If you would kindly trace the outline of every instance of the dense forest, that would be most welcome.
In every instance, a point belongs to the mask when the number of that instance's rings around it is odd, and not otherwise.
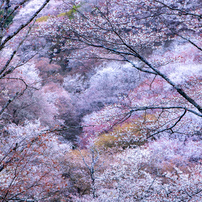
[[[0,162],[0,201],[5,202],[103,202],[131,202],[142,201],[159,202],[202,201],[202,71],[202,0],[37,0],[0,0]]]

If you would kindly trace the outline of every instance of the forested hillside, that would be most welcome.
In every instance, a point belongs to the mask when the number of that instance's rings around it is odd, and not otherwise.
[[[38,202],[111,201],[157,201],[202,201],[202,63],[202,2],[198,0],[90,0],[79,1],[59,0],[0,0],[0,166],[0,201],[5,202]]]

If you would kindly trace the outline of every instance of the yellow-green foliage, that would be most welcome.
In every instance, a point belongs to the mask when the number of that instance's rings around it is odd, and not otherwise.
[[[142,129],[142,125],[141,122],[138,121],[138,123],[131,122],[122,124],[123,125],[118,126],[115,128],[113,133],[116,134],[118,141],[118,146],[124,148],[138,146],[142,145],[146,142],[144,134]]]
[[[74,17],[74,13],[76,13],[77,9],[81,7],[80,5],[74,6],[76,5],[74,5],[71,10],[70,10],[66,12],[61,13],[56,17],[63,17],[67,16],[69,19],[73,19]]]
[[[87,158],[89,154],[87,150],[71,150],[65,157],[65,159],[63,159],[63,162],[66,168],[63,175],[67,178],[72,185],[72,187],[71,189],[76,192],[78,191],[78,193],[82,195],[87,194],[89,194],[91,189],[91,184],[89,172],[85,164],[84,163],[82,158],[87,159]]]
[[[150,127],[152,128],[154,123],[157,121],[156,116],[152,114],[149,114],[139,118],[140,119],[132,120],[131,122],[127,122],[119,125],[114,128],[113,131],[108,134],[103,134],[99,136],[95,144],[96,147],[103,150],[116,147],[119,148],[123,148],[139,146],[144,144],[147,142],[146,137],[149,133]]]
[[[157,116],[158,118],[158,114],[154,115],[156,114],[145,114],[143,117],[144,121],[143,124],[149,124],[156,123],[157,119],[158,120]]]
[[[103,149],[111,148],[116,146],[117,138],[114,136],[110,134],[104,134],[100,135],[95,143],[96,148]]]
[[[81,162],[79,161],[82,160],[82,155],[85,159],[86,156],[88,156],[88,154],[87,150],[71,150],[67,155],[68,158],[77,162]]]
[[[38,22],[44,22],[48,20],[50,16],[43,16],[39,18],[35,21]]]
[[[61,159],[61,163],[64,165],[63,170],[63,175],[62,173],[63,178],[67,180],[67,181],[73,186],[69,187],[69,191],[72,191],[77,192],[81,195],[90,194],[91,190],[92,183],[90,173],[88,167],[85,165],[88,164],[91,168],[92,158],[91,148],[90,150],[86,149],[78,150],[72,150],[67,153],[64,158]],[[96,174],[98,174],[103,173],[106,167],[104,163],[104,158],[106,158],[106,154],[105,156],[99,155],[99,157],[98,162],[93,166],[95,166]],[[96,151],[95,158],[96,158],[98,153]],[[94,151],[98,149],[96,147],[96,149]]]
[[[9,9],[7,12],[9,12],[5,15],[7,15],[7,17],[5,21],[5,23],[3,18],[4,14],[4,10],[2,8],[0,11],[0,21],[4,21],[2,22],[4,26],[4,28],[7,28],[13,21],[14,15],[9,16],[12,11],[12,10]]]
[[[63,17],[67,16],[69,19],[73,19],[74,15],[75,12],[76,14],[76,10],[82,6],[78,5],[77,6],[73,6],[72,9],[66,12],[61,13],[56,16],[59,17]],[[38,22],[45,22],[51,17],[49,16],[43,16],[39,18],[35,21]]]
[[[119,133],[117,134],[121,134],[130,133],[132,135],[137,136],[141,136],[141,125],[140,121],[139,123],[128,122],[130,123],[125,123],[121,125],[116,127],[114,130],[114,132]]]

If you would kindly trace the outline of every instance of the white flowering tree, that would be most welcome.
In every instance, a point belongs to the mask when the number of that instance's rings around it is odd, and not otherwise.
[[[67,185],[67,181],[62,180],[60,166],[58,160],[69,148],[68,144],[63,145],[59,143],[58,139],[53,135],[37,121],[37,123],[33,123],[26,121],[23,126],[18,126],[14,124],[8,124],[13,118],[12,109],[8,109],[9,105],[23,94],[27,89],[37,89],[40,85],[39,73],[34,64],[30,60],[35,56],[31,54],[26,58],[22,59],[20,48],[26,40],[29,35],[38,14],[43,10],[50,0],[45,0],[36,5],[32,9],[32,5],[36,1],[24,0],[11,1],[9,0],[2,0],[0,4],[0,81],[1,85],[0,100],[1,131],[0,154],[0,177],[1,181],[0,190],[0,200],[3,201],[40,201],[50,200],[51,197],[57,197],[59,193],[63,193]],[[46,98],[47,107],[54,108]]]
[[[176,67],[176,63],[183,63],[184,56],[182,51],[176,58],[172,53],[175,48],[175,52],[184,47],[194,51],[195,56],[193,60],[196,63],[200,63],[197,57],[201,57],[201,41],[201,25],[200,27],[201,14],[199,9],[201,4],[197,1],[187,2],[189,1],[182,1],[176,2],[171,0],[163,1],[152,0],[150,1],[121,1],[114,0],[109,1],[101,1],[82,3],[76,2],[71,4],[67,1],[61,14],[51,18],[45,26],[45,34],[51,32],[55,38],[54,44],[61,42],[61,49],[66,50],[76,49],[66,58],[73,62],[79,59],[90,60],[94,58],[106,61],[114,60],[118,62],[128,63],[139,72],[150,76],[147,81],[149,88],[148,92],[144,87],[138,93],[138,97],[145,91],[159,97],[159,100],[168,95],[168,90],[179,101],[175,102],[155,102],[136,104],[128,105],[128,110],[125,114],[124,119],[139,112],[146,113],[153,113],[162,114],[168,116],[169,110],[172,118],[166,122],[166,127],[160,128],[151,134],[153,136],[165,131],[173,133],[175,127],[188,114],[193,114],[201,118],[202,111],[200,101],[201,95],[194,94],[188,81],[193,79],[189,75],[185,76],[186,72],[182,67],[180,71],[185,73],[181,76],[186,78],[183,84],[178,82],[172,74],[177,74],[178,70],[182,64]],[[164,91],[167,87],[167,92],[162,92],[162,85],[165,85]],[[108,79],[104,79],[106,83],[103,86],[109,85]],[[197,79],[197,73],[193,76]],[[58,26],[53,28],[56,23],[56,21]],[[151,53],[155,55],[154,59]]]
[[[11,102],[24,93],[28,86],[27,82],[23,78],[19,76],[19,72],[15,74],[15,70],[30,60],[34,56],[30,56],[26,61],[21,61],[18,55],[19,48],[20,48],[28,36],[33,25],[34,21],[38,15],[44,8],[50,0],[43,1],[35,10],[31,10],[28,16],[23,16],[22,14],[27,8],[28,4],[34,3],[32,1],[26,0],[18,1],[2,0],[0,3],[0,58],[1,62],[0,69],[0,75],[2,98],[1,103],[0,116],[2,114]],[[9,84],[7,84],[11,82],[10,86],[16,85],[16,89],[10,90]]]
[[[61,159],[63,158],[70,149],[70,144],[60,142],[56,136],[48,132],[47,128],[41,126],[39,121],[35,122],[36,123],[27,122],[22,126],[17,126],[14,124],[7,125],[7,127],[1,135],[0,152],[0,177],[1,181],[0,192],[0,197],[1,201],[19,201],[17,200],[25,201],[29,200],[34,201],[48,201],[53,198],[59,198],[68,193],[67,187],[69,181],[62,178],[62,164],[60,164]]]
[[[186,140],[186,143],[177,139],[173,139],[163,137],[152,143],[145,144],[144,146],[131,149],[130,148],[117,152],[114,150],[109,150],[104,152],[100,150],[102,154],[99,157],[100,163],[97,158],[92,158],[92,164],[87,164],[83,156],[83,164],[90,172],[84,176],[90,178],[90,174],[93,174],[92,195],[86,194],[81,197],[74,196],[74,201],[154,201],[200,201],[202,198],[201,156],[201,142],[191,138]],[[100,164],[101,169],[98,168]]]

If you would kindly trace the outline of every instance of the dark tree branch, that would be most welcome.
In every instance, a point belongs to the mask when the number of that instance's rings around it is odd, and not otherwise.
[[[8,74],[12,72],[14,70],[10,70],[12,69],[12,67],[4,73],[3,73],[8,67],[12,60],[16,54],[20,47],[24,42],[27,38],[34,24],[33,22],[33,25],[30,26],[28,31],[26,35],[25,36],[18,45],[17,47],[13,52],[10,57],[7,61],[6,63],[0,72],[0,79],[1,79],[7,75]]]
[[[181,88],[177,85],[164,74],[147,61],[143,56],[139,54],[137,50],[135,50],[132,46],[127,44],[125,41],[115,29],[112,24],[110,20],[106,17],[98,7],[100,13],[101,13],[104,18],[111,28],[113,33],[119,38],[122,43],[129,51],[129,52],[118,51],[118,50],[110,48],[106,46],[101,44],[99,45],[94,43],[90,41],[87,37],[83,36],[77,32],[74,31],[79,40],[87,45],[99,48],[104,48],[102,49],[108,50],[123,57],[124,57],[125,60],[130,63],[135,67],[132,61],[126,58],[127,55],[131,55],[136,58],[137,58],[144,63],[151,69],[154,71],[152,72],[148,72],[146,73],[155,74],[161,77],[162,78],[168,83],[183,97],[190,103],[197,108],[200,113],[202,114],[202,107],[193,99]],[[143,71],[141,68],[138,70]],[[81,40],[82,37],[85,40]],[[148,70],[144,70],[144,72],[146,71]]]
[[[201,48],[195,43],[189,39],[177,33],[175,33],[176,35],[183,39],[187,41],[201,51],[202,51],[202,48]]]
[[[188,15],[196,17],[200,19],[202,18],[202,15],[197,14],[188,12],[186,10],[177,8],[174,8],[160,1],[156,0],[155,1],[161,4],[165,7],[171,10],[180,12],[181,15]]]
[[[0,112],[0,116],[5,110],[5,109],[9,108],[8,107],[17,97],[22,96],[27,89],[28,87],[27,83],[22,79],[20,78],[5,78],[8,79],[17,80],[22,81],[25,86],[25,88],[20,92],[16,92],[16,94],[6,102],[6,103],[2,108]]]
[[[142,106],[144,107],[139,107],[135,108],[137,107],[132,108],[131,112],[140,111],[150,110],[157,109],[165,110],[166,109],[182,109],[188,111],[186,112],[190,112],[200,117],[202,117],[202,115],[192,110],[182,106],[167,106],[169,107],[163,106]]]
[[[147,139],[148,139],[155,136],[156,135],[166,131],[172,131],[170,132],[174,133],[173,130],[173,129],[181,120],[185,115],[187,111],[185,109],[183,113],[181,116],[179,116],[177,120],[173,125],[169,127],[156,132],[148,136]]]
[[[5,21],[10,17],[13,15],[14,15],[14,14],[20,7],[26,5],[24,4],[30,0],[25,0],[21,2],[19,4],[13,8],[12,13],[11,11],[7,17],[6,17]]]
[[[16,94],[6,102],[6,103],[2,108],[0,112],[0,116],[5,110],[11,103],[12,102],[16,99],[19,94],[19,92],[16,92],[18,93],[14,93]]]
[[[49,2],[51,0],[46,0],[43,4],[34,14],[26,23],[21,25],[14,33],[5,38],[3,42],[2,42],[0,46],[0,50],[2,50],[7,42],[9,41],[14,37],[22,30],[30,24],[36,17],[44,8]]]

